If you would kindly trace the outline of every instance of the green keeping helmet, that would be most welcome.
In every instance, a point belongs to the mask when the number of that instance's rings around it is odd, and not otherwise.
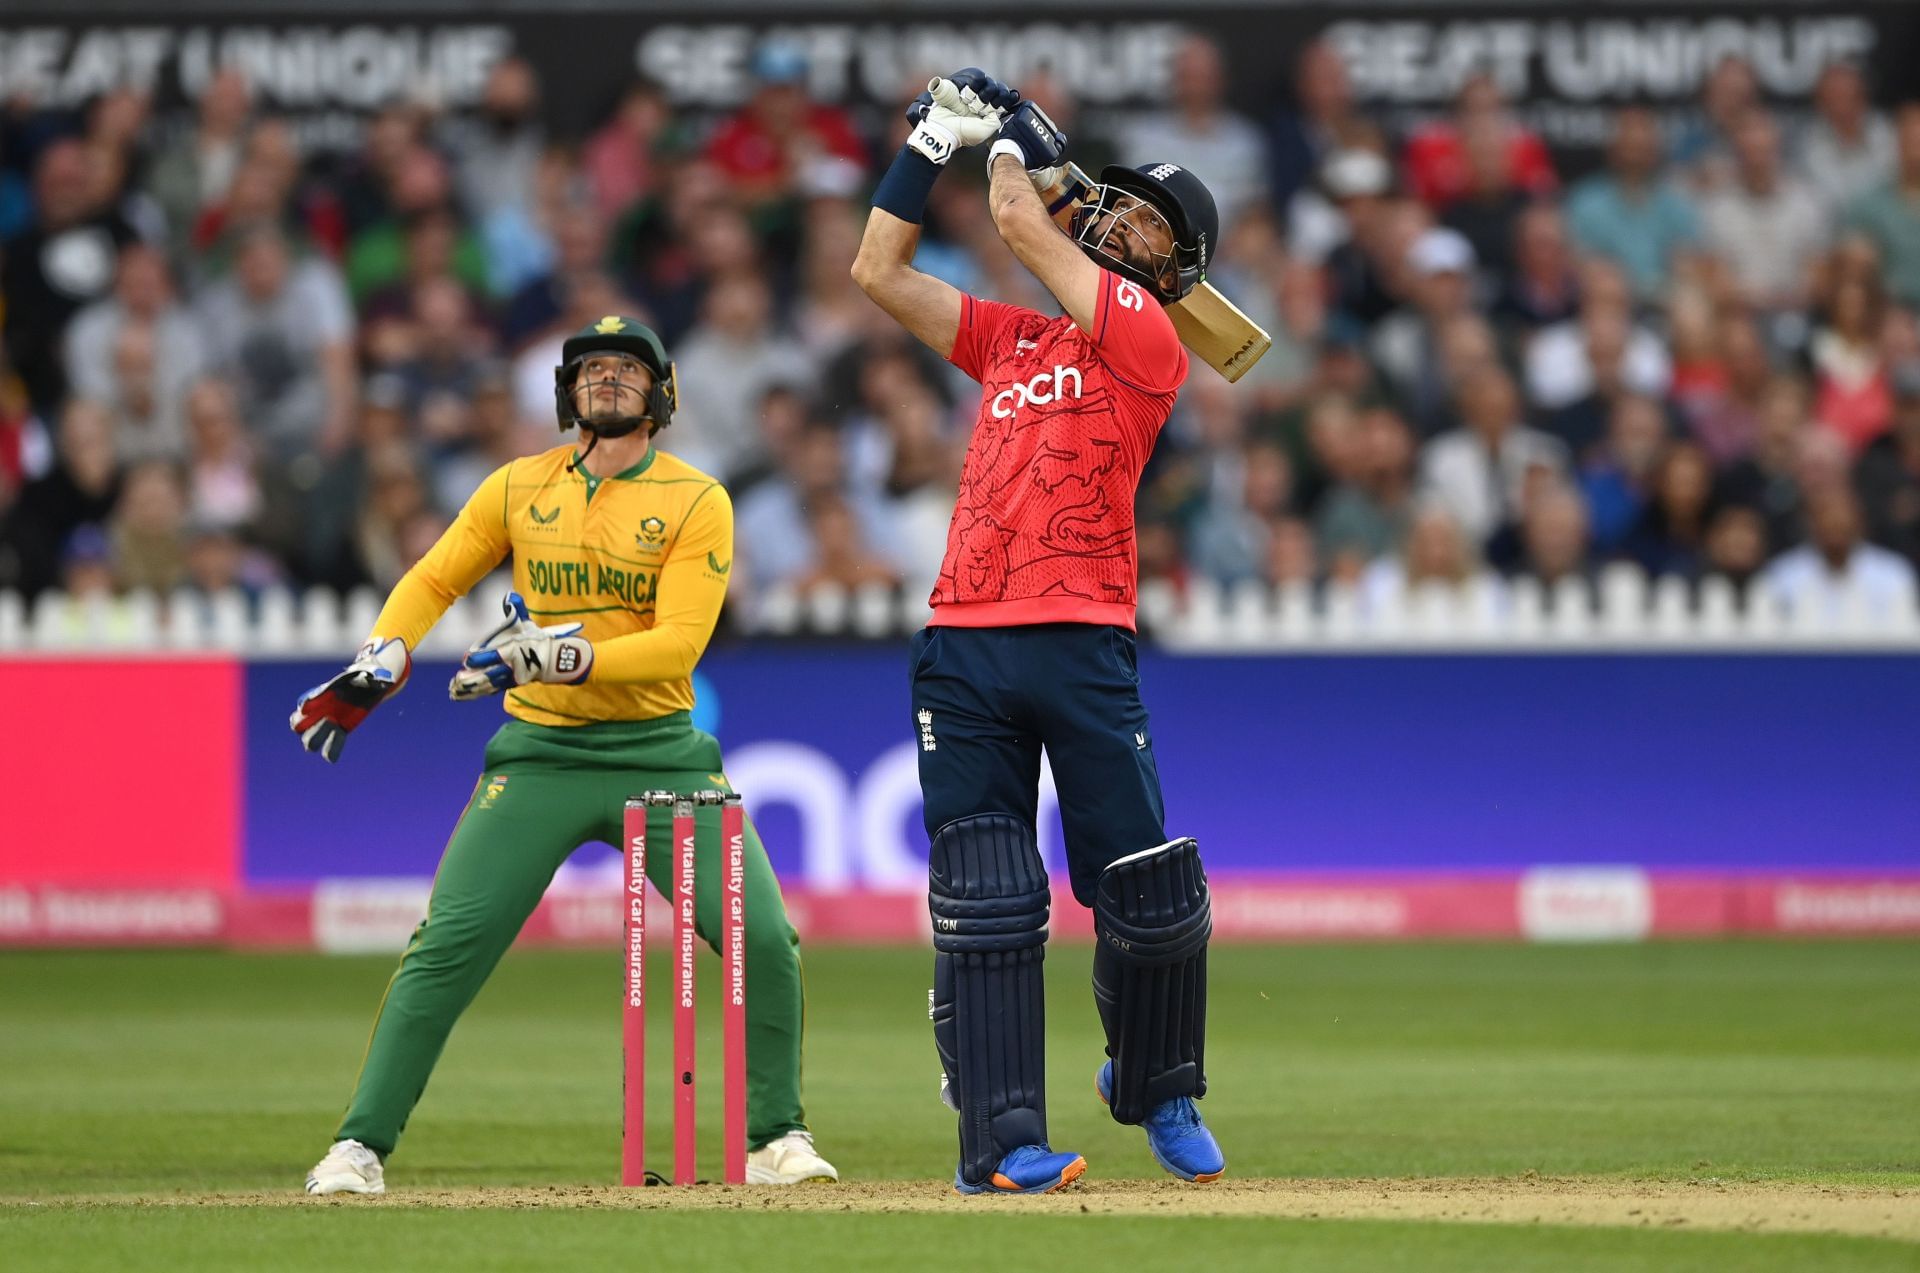
[[[678,400],[675,370],[657,333],[632,318],[610,315],[580,329],[563,343],[562,362],[555,370],[556,410],[561,431],[577,426],[603,437],[623,436],[648,423],[653,434],[669,425]],[[591,422],[579,415],[574,403],[574,389],[584,361],[593,355],[612,352],[636,357],[652,374],[645,415]]]

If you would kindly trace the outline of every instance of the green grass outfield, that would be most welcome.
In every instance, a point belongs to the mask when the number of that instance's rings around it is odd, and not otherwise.
[[[954,1200],[946,1191],[955,1152],[925,1018],[928,955],[914,950],[809,952],[809,1120],[851,1187],[785,1192],[769,1206],[764,1191],[610,1191],[618,1166],[618,954],[514,953],[457,1030],[390,1171],[388,1199],[310,1202],[296,1194],[343,1106],[391,960],[169,952],[0,954],[0,1251],[8,1268],[531,1268],[666,1262],[671,1268],[1027,1268],[1065,1259],[1188,1268],[1917,1269],[1920,1257],[1920,943],[1724,943],[1587,947],[1484,945],[1221,947],[1214,950],[1206,1112],[1226,1148],[1236,1192],[1208,1193],[1161,1177],[1134,1130],[1110,1123],[1090,1087],[1101,1052],[1084,945],[1058,947],[1050,961],[1052,1137],[1089,1157],[1088,1184],[1056,1199]],[[650,1096],[655,1163],[670,1153],[665,1064],[655,1064]],[[717,1063],[701,1076],[706,1149],[718,1124]],[[717,1012],[707,1013],[702,1062],[717,1062]],[[671,1031],[663,1011],[649,1030],[661,1063]]]

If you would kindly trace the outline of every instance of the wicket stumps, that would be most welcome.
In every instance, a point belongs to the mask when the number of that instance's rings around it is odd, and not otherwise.
[[[624,813],[625,883],[625,989],[623,1013],[623,1128],[622,1185],[645,1185],[645,967],[647,823],[650,808],[671,808],[672,862],[669,897],[675,917],[673,1029],[674,1035],[674,1185],[696,1183],[695,865],[697,844],[696,808],[718,806],[720,840],[722,997],[724,1181],[739,1185],[746,1180],[746,1071],[744,883],[744,811],[738,793],[650,791],[627,800]]]

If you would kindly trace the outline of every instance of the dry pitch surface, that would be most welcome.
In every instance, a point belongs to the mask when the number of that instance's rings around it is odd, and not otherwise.
[[[378,1198],[341,1196],[314,1200],[293,1192],[102,1196],[45,1200],[51,1204],[76,1207],[266,1207],[647,1209],[685,1211],[761,1210],[775,1212],[955,1213],[984,1208],[1027,1214],[1241,1216],[1664,1228],[1772,1233],[1807,1232],[1920,1241],[1920,1190],[1891,1190],[1844,1186],[1730,1182],[1660,1183],[1545,1177],[1516,1178],[1226,1180],[1201,1189],[1144,1181],[1086,1181],[1060,1194],[1017,1198],[965,1198],[930,1182],[857,1182],[777,1190],[707,1185],[692,1189],[584,1187],[406,1189]]]

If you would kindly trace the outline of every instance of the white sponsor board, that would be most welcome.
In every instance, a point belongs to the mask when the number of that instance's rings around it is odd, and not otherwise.
[[[1529,869],[1520,879],[1516,900],[1521,933],[1532,941],[1635,941],[1644,939],[1652,929],[1654,913],[1651,883],[1646,872],[1638,867],[1616,866],[1576,867],[1548,866]]]
[[[312,914],[313,940],[317,949],[332,953],[389,953],[404,950],[413,931],[426,914],[432,881],[413,879],[322,879],[314,890]]]

